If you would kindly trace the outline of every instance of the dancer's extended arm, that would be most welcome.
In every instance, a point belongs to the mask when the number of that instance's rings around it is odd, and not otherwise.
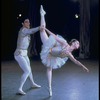
[[[48,33],[49,34],[53,36],[54,38],[55,36],[55,39],[63,45],[68,45],[68,43],[58,37],[53,33],[46,28],[45,29]]]
[[[68,58],[72,61],[79,66],[83,67],[87,72],[89,72],[88,68],[87,68],[81,63],[77,60],[76,60],[72,54],[69,54]]]
[[[28,29],[29,28],[24,28],[23,31],[24,35],[27,35],[36,33],[38,31],[43,29],[43,26],[37,26],[39,27]]]

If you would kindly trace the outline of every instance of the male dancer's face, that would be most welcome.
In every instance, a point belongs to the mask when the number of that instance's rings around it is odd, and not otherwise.
[[[30,26],[30,22],[29,19],[25,19],[23,23],[22,24],[24,28],[28,28],[29,30]]]

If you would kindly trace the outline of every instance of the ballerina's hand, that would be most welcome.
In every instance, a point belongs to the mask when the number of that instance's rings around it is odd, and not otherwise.
[[[89,72],[88,67],[87,69],[84,65],[83,68],[88,72]]]

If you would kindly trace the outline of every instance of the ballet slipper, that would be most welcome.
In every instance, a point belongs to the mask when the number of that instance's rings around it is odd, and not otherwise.
[[[40,13],[43,17],[46,13],[44,10],[42,5],[41,4]]]
[[[20,90],[15,94],[20,95],[25,95],[26,93],[24,91]]]
[[[52,90],[49,86],[49,96],[52,96]]]
[[[41,86],[36,84],[35,82],[31,87],[32,88],[40,88]]]

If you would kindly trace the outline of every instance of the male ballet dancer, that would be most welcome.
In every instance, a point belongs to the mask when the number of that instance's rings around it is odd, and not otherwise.
[[[31,68],[29,59],[27,54],[30,41],[30,35],[35,33],[40,30],[41,30],[42,27],[40,26],[35,28],[31,28],[30,30],[30,23],[29,19],[25,19],[22,23],[22,27],[19,31],[17,42],[17,47],[14,53],[14,57],[15,59],[18,63],[20,67],[23,71],[24,72],[22,76],[21,77],[20,85],[18,91],[17,95],[18,94],[25,95],[26,94],[22,89],[25,82],[28,77],[29,77],[29,78],[31,82],[31,87],[35,87],[38,88],[42,86],[36,84],[33,79]]]

